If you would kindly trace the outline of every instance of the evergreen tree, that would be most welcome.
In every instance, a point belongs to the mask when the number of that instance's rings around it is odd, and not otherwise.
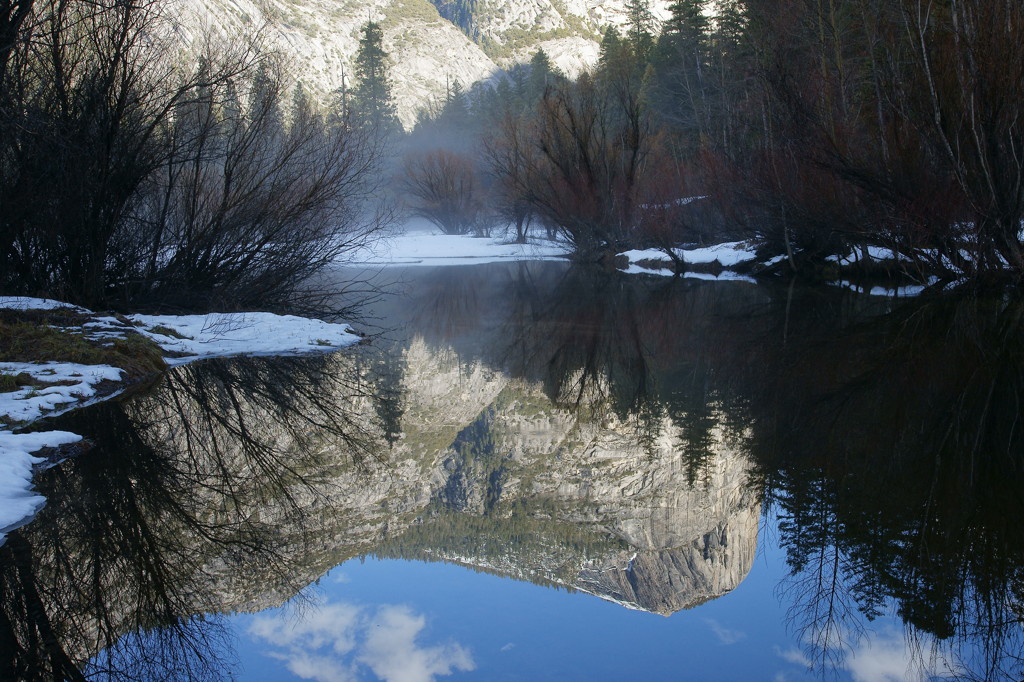
[[[615,27],[608,27],[601,42],[597,74],[600,81],[612,81],[618,78],[629,77],[636,69],[636,60],[628,42],[622,39]]]
[[[654,36],[658,31],[658,21],[652,13],[649,0],[626,0],[625,5],[628,31],[627,38],[638,61],[644,61],[648,58],[654,43]]]
[[[676,0],[670,7],[671,14],[658,41],[651,60],[655,67],[652,98],[661,114],[694,142],[706,136],[710,116],[709,111],[708,73],[710,24],[703,11],[707,0]]]
[[[249,118],[261,118],[266,121],[266,137],[271,138],[277,138],[284,132],[284,118],[280,105],[281,96],[280,87],[280,80],[275,72],[265,63],[260,65],[254,76],[250,87],[249,98]]]
[[[388,134],[398,129],[399,125],[396,115],[387,63],[388,56],[383,47],[383,32],[379,23],[371,21],[364,25],[355,62],[357,84],[353,93],[353,109],[359,123],[369,126],[381,134]]]
[[[552,85],[557,77],[557,73],[543,49],[539,49],[533,56],[530,61],[530,66],[528,80],[528,97],[529,101],[534,102],[540,99],[549,85]]]
[[[683,43],[692,45],[705,42],[709,29],[709,22],[704,10],[707,0],[676,0],[668,7],[671,15],[664,27],[664,34]]]

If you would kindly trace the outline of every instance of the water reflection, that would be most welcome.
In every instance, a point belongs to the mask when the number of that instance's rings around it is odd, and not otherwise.
[[[142,678],[223,676],[232,665],[216,615],[280,606],[332,567],[359,555],[445,561],[512,578],[593,594],[632,608],[667,615],[729,594],[746,579],[757,554],[759,525],[772,519],[790,571],[780,589],[799,648],[784,651],[791,661],[851,671],[873,659],[926,661],[931,646],[962,676],[1000,679],[1021,670],[1022,481],[1020,399],[1024,371],[1021,303],[1007,300],[951,299],[897,303],[831,292],[691,281],[635,280],[548,263],[410,272],[407,292],[382,303],[378,314],[396,325],[392,343],[323,358],[210,362],[180,370],[146,398],[67,415],[59,427],[88,435],[94,449],[40,475],[38,486],[50,501],[43,513],[0,548],[0,656],[11,679],[78,678],[85,673]],[[272,614],[257,616],[251,630],[297,670],[325,658],[377,671],[384,660],[418,662],[438,675],[470,670],[475,661],[465,648],[421,642],[418,612],[377,609],[338,600],[307,604],[313,620],[290,630]],[[908,627],[909,645],[893,632],[870,633],[870,620],[892,613]],[[716,637],[740,647],[739,630],[715,622]],[[368,648],[370,622],[392,635]]]
[[[317,512],[328,495],[332,467],[361,468],[379,454],[369,402],[375,394],[354,363],[337,357],[275,360],[258,358],[201,363],[174,372],[150,397],[122,404],[108,403],[62,417],[61,426],[87,435],[94,449],[40,475],[36,484],[50,502],[32,524],[10,535],[0,552],[0,638],[4,679],[83,679],[83,673],[130,679],[224,679],[223,632],[215,618],[203,616],[254,604],[281,603],[309,581],[296,565],[306,554],[322,550]]]
[[[863,322],[836,334],[818,334],[784,348],[767,363],[769,378],[752,385],[754,424],[752,446],[765,479],[765,495],[774,499],[782,519],[779,529],[794,574],[786,589],[795,624],[825,660],[842,650],[838,643],[855,636],[862,624],[892,604],[913,633],[926,633],[946,641],[977,676],[993,680],[1021,673],[1021,568],[1024,562],[1022,490],[1021,389],[1024,384],[1024,333],[1021,301],[956,299],[911,304],[885,317]]]

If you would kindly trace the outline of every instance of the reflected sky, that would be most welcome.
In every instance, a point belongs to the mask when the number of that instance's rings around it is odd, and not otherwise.
[[[337,567],[286,606],[255,615],[237,615],[230,620],[241,661],[238,678],[265,681],[287,679],[331,682],[343,680],[584,680],[672,679],[801,681],[823,679],[786,626],[786,605],[775,594],[785,575],[784,556],[763,531],[761,549],[748,578],[733,592],[693,609],[681,611],[667,617],[635,610],[579,592],[544,588],[452,564],[394,560],[353,560]],[[905,642],[899,622],[883,616],[850,648],[842,665],[827,678],[863,682],[889,682],[929,678],[919,673],[912,646]],[[942,663],[932,662],[930,673],[944,678]],[[387,665],[380,665],[386,651]]]

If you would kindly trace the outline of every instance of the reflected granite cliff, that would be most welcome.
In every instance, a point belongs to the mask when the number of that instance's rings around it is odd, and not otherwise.
[[[405,445],[416,451],[427,443],[444,443],[433,476],[432,500],[405,533],[374,551],[381,556],[446,560],[536,582],[568,586],[637,608],[668,615],[733,590],[749,571],[756,549],[759,509],[754,489],[748,483],[751,464],[739,446],[743,436],[718,429],[712,434],[714,458],[706,458],[698,480],[693,477],[687,445],[677,425],[666,415],[653,424],[648,416],[632,413],[619,417],[612,397],[568,404],[551,401],[541,384],[513,378],[485,367],[445,361],[453,352],[431,350],[417,337],[405,353],[407,372]],[[451,420],[437,420],[438,414],[451,415]]]
[[[376,311],[396,328],[365,346],[327,357],[211,361],[176,370],[147,396],[64,415],[56,426],[85,434],[92,448],[37,475],[37,486],[49,502],[34,522],[12,533],[0,550],[0,678],[35,679],[102,677],[221,679],[232,666],[219,615],[278,607],[342,561],[366,555],[453,563],[530,582],[588,593],[633,609],[668,615],[731,592],[745,579],[757,554],[759,526],[772,523],[791,571],[781,590],[800,641],[825,669],[839,665],[850,642],[878,614],[895,613],[914,637],[939,643],[965,677],[999,679],[1020,673],[1024,502],[1019,398],[1024,381],[1023,307],[1016,301],[971,298],[896,302],[830,292],[699,281],[635,280],[554,263],[407,272],[406,288]]]

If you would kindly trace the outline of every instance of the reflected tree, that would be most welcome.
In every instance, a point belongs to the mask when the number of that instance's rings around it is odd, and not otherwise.
[[[383,442],[374,386],[366,377],[365,360],[355,353],[311,358],[253,358],[197,363],[169,375],[153,395],[124,404],[106,403],[63,417],[60,426],[87,435],[93,449],[39,475],[37,485],[50,501],[33,523],[10,534],[0,553],[0,621],[0,676],[10,679],[224,679],[226,672],[225,636],[216,616],[227,608],[243,608],[254,599],[246,585],[289,596],[304,586],[295,564],[321,544],[314,533],[323,520],[334,471],[374,461]]]

